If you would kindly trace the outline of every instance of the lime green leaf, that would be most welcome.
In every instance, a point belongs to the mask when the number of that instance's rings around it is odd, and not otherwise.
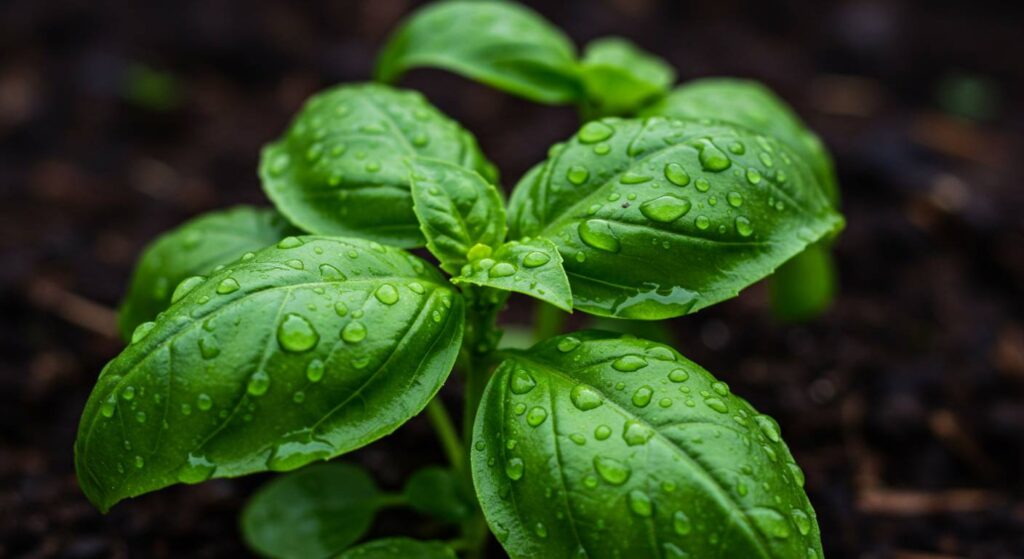
[[[387,434],[421,411],[444,383],[456,359],[461,342],[464,316],[462,299],[437,271],[404,251],[361,240],[315,237],[290,237],[207,277],[185,280],[176,290],[172,306],[155,321],[137,327],[130,346],[103,369],[83,413],[75,446],[77,477],[88,498],[103,511],[121,500],[181,482],[194,483],[213,477],[231,477],[267,470],[289,470],[359,448]]]
[[[119,311],[119,328],[126,341],[138,325],[151,320],[168,307],[174,287],[188,277],[207,274],[218,266],[227,264],[248,252],[259,250],[289,234],[293,234],[297,231],[274,210],[241,206],[202,215],[161,236],[147,247],[138,261],[127,293]]]
[[[415,210],[429,250],[439,259],[442,269],[455,276],[467,261],[467,254],[477,245],[492,249],[501,245],[506,233],[506,219],[503,200],[496,187],[475,172],[447,162],[420,158],[411,161],[411,190]]]
[[[641,49],[626,39],[618,37],[609,37],[596,40],[587,45],[581,65],[581,77],[590,111],[602,115],[620,115],[634,112],[648,102],[666,93],[675,79],[675,70],[661,59]]]
[[[262,487],[252,497],[242,512],[241,525],[243,535],[250,548],[264,556],[279,559],[300,559],[335,555],[359,540],[369,529],[382,503],[381,496],[372,478],[356,466],[339,463],[329,463],[311,466],[275,479]]]
[[[542,238],[525,238],[507,243],[492,253],[486,252],[463,267],[459,276],[451,280],[456,283],[467,283],[523,293],[549,303],[567,311],[572,311],[572,292],[564,269],[561,255],[552,242]]]
[[[390,38],[377,63],[376,79],[386,82],[394,82],[410,69],[427,67],[444,69],[508,92],[540,103],[557,104],[574,103],[581,98],[581,90],[578,82],[574,46],[563,33],[530,9],[512,2],[449,1],[431,4],[412,14]]]
[[[544,237],[554,242],[563,258],[577,309],[603,316],[651,320],[687,314],[736,295],[743,288],[771,274],[776,268],[815,241],[832,235],[843,226],[843,220],[830,203],[803,158],[778,141],[729,124],[649,118],[645,119],[606,119],[587,123],[569,142],[553,153],[540,171],[529,172],[516,188],[509,205],[510,237]]]
[[[665,345],[606,333],[584,332],[551,339],[505,360],[488,383],[475,424],[471,466],[480,501],[490,527],[513,559],[536,557],[690,557],[706,559],[757,558],[822,558],[820,535],[815,515],[803,489],[803,475],[782,439],[776,422],[755,410],[706,371]]]
[[[471,135],[432,106],[418,93],[375,84],[353,84],[336,87],[315,95],[306,103],[283,138],[264,147],[259,172],[264,189],[279,210],[297,226],[310,233],[358,237],[402,247],[422,246],[423,242],[409,190],[409,170],[405,163],[407,158],[421,156],[447,161],[479,172],[490,181],[496,180],[494,168],[485,158]]]

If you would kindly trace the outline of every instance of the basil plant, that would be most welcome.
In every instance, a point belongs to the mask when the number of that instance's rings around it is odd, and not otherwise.
[[[571,41],[534,13],[513,3],[452,1],[423,7],[398,29],[380,57],[377,83],[342,84],[312,96],[279,139],[264,147],[258,173],[274,209],[239,207],[202,216],[155,240],[139,260],[120,318],[128,347],[104,368],[83,412],[75,445],[77,476],[88,499],[103,512],[121,501],[166,487],[270,471],[286,472],[257,491],[241,515],[242,535],[254,551],[265,557],[422,558],[483,557],[491,533],[513,558],[821,558],[820,532],[798,468],[776,424],[697,364],[662,343],[600,330],[556,334],[519,351],[503,347],[497,319],[513,291],[538,300],[540,305],[610,318],[650,321],[683,316],[730,298],[757,281],[793,268],[777,292],[797,317],[819,308],[829,289],[805,279],[827,275],[829,242],[843,227],[832,166],[823,145],[777,97],[755,82],[705,79],[669,91],[675,73],[666,63],[619,38],[595,40],[578,59]],[[519,180],[506,203],[495,169],[470,133],[418,94],[386,84],[413,67],[443,67],[539,102],[577,104],[586,122]],[[334,458],[385,437],[422,412],[436,430],[449,464],[417,470],[399,490],[382,490],[364,470]],[[387,538],[360,544],[380,510],[405,507],[432,520],[434,539]],[[437,394],[458,368],[463,397],[461,433]]]

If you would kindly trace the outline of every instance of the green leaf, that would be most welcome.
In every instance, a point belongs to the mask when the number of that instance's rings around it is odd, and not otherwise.
[[[446,522],[459,522],[472,516],[475,508],[474,496],[468,494],[457,474],[450,470],[438,467],[428,467],[416,471],[408,480],[403,492],[405,500],[411,507],[420,512]]]
[[[785,321],[798,322],[811,319],[821,314],[831,305],[836,289],[835,269],[828,244],[816,243],[781,266],[771,278],[771,299],[773,311],[777,317]]]
[[[667,92],[675,80],[675,70],[661,59],[641,49],[627,39],[616,37],[608,37],[594,40],[586,47],[581,66],[581,78],[591,111],[601,115],[620,115],[634,112],[645,104]]]
[[[186,280],[176,289],[174,304],[154,323],[139,325],[132,337],[133,343],[103,369],[83,413],[75,446],[78,480],[88,498],[103,511],[121,500],[177,483],[196,483],[212,477],[232,477],[267,470],[291,470],[313,461],[337,456],[385,436],[424,408],[446,379],[458,354],[464,322],[462,299],[435,269],[400,250],[361,240],[315,237],[289,238],[212,274],[208,279]]]
[[[726,78],[707,78],[690,82],[673,90],[668,96],[641,112],[641,116],[658,116],[689,119],[709,119],[732,123],[775,138],[803,157],[818,178],[818,183],[834,206],[838,204],[838,189],[832,161],[821,139],[807,128],[789,105],[760,83],[746,80]]]
[[[552,240],[562,254],[574,297],[573,307],[597,315],[650,320],[687,314],[736,295],[741,289],[771,274],[775,268],[814,242],[841,229],[844,220],[831,206],[802,158],[778,141],[729,124],[651,118],[647,119],[607,119],[587,123],[576,136],[553,153],[540,172],[530,172],[517,187],[509,204],[510,238],[539,236]]]
[[[446,545],[440,542],[427,542],[404,538],[387,538],[363,544],[344,553],[337,559],[457,559],[454,551]]]
[[[297,559],[332,556],[344,550],[360,539],[371,527],[376,513],[383,505],[382,497],[371,477],[361,469],[353,465],[338,463],[314,465],[275,479],[261,487],[250,499],[241,515],[241,529],[247,545],[263,556],[281,559]]]
[[[358,237],[402,247],[422,246],[423,242],[409,192],[409,171],[404,161],[409,157],[423,156],[445,161],[478,171],[490,181],[496,180],[494,167],[485,159],[472,135],[432,106],[418,93],[376,84],[352,84],[331,88],[312,97],[299,113],[283,138],[264,147],[259,171],[265,191],[280,211],[297,226],[310,233]]]
[[[485,251],[462,268],[460,275],[451,280],[455,283],[468,283],[522,293],[550,303],[571,313],[573,301],[571,290],[560,253],[551,241],[541,238],[524,238],[519,241],[511,241],[492,253]]]
[[[439,259],[442,269],[455,276],[467,261],[467,255],[475,245],[493,248],[500,246],[506,235],[506,218],[503,201],[497,189],[474,171],[442,161],[420,158],[410,161],[411,190],[415,211],[429,250]]]
[[[503,362],[489,382],[475,423],[472,462],[474,480],[487,521],[511,557],[588,557],[595,559],[619,557],[770,558],[822,558],[820,536],[814,512],[803,490],[803,477],[772,419],[759,413],[701,367],[664,345],[595,331],[550,339]]]
[[[188,277],[207,274],[217,267],[237,259],[247,252],[259,250],[297,231],[274,210],[240,206],[230,209],[206,214],[193,219],[162,235],[145,249],[136,266],[129,289],[119,311],[119,328],[126,341],[139,324],[153,319],[169,306],[173,289],[180,282]]]
[[[507,92],[538,102],[550,104],[564,104],[578,102],[582,93],[578,81],[574,46],[564,34],[532,10],[512,2],[449,1],[431,4],[413,13],[392,35],[377,62],[376,78],[385,82],[394,82],[410,69],[427,67],[448,70]]]

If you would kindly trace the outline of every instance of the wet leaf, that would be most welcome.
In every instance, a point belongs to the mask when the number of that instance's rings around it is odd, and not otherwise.
[[[519,241],[511,241],[495,251],[473,260],[462,268],[460,275],[451,280],[456,283],[467,283],[523,293],[552,304],[571,313],[573,300],[568,278],[564,270],[561,256],[553,243],[543,238],[525,238]]]
[[[491,182],[496,179],[494,167],[485,159],[473,137],[466,131],[431,105],[418,93],[376,84],[351,84],[331,88],[314,96],[307,102],[283,137],[264,148],[259,170],[264,189],[281,213],[303,230],[317,234],[359,237],[401,247],[421,246],[423,242],[409,190],[409,170],[405,163],[407,158],[421,156],[442,160],[477,171]]]
[[[774,139],[732,125],[652,118],[648,119],[607,119],[589,122],[539,168],[528,173],[516,188],[509,205],[510,238],[542,237],[553,241],[562,255],[574,298],[574,308],[598,315],[651,320],[683,315],[735,296],[741,289],[765,277],[811,243],[836,233],[844,225],[802,157]]]
[[[133,343],[103,369],[83,413],[75,446],[78,480],[89,499],[103,511],[119,501],[176,483],[195,483],[214,477],[231,477],[267,470],[291,470],[316,460],[330,458],[365,445],[389,433],[422,410],[447,378],[460,348],[463,324],[462,300],[446,280],[424,262],[400,250],[361,240],[315,237],[289,237],[204,279],[186,280],[175,290],[175,302],[155,323],[144,323],[132,334]]]
[[[581,78],[591,112],[603,115],[622,115],[634,112],[648,102],[666,93],[675,79],[675,70],[660,58],[644,51],[628,40],[620,37],[604,37],[596,40],[587,45],[581,64]]]
[[[786,559],[822,557],[819,528],[803,487],[803,476],[782,439],[776,422],[759,413],[701,367],[666,346],[634,338],[599,332],[583,332],[551,339],[505,360],[488,384],[475,424],[472,463],[473,478],[489,525],[511,557],[699,557],[703,559],[754,557]]]

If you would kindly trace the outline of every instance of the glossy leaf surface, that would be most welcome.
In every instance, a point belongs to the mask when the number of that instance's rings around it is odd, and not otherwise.
[[[475,424],[472,463],[474,479],[488,523],[511,557],[588,557],[592,559],[623,557],[778,558],[822,558],[817,519],[803,490],[803,478],[772,419],[760,414],[699,366],[664,345],[607,333],[584,332],[551,339],[502,363],[489,383]]]
[[[525,238],[520,241],[511,241],[492,253],[487,252],[464,266],[460,275],[451,280],[456,283],[468,283],[526,294],[571,312],[573,300],[570,286],[563,264],[561,255],[553,243],[543,238]]]
[[[407,538],[388,538],[370,542],[347,551],[339,556],[338,559],[456,559],[456,554],[450,547],[440,542],[420,541]]]
[[[675,118],[720,120],[742,126],[761,134],[772,136],[803,157],[816,175],[820,186],[833,204],[838,204],[838,191],[832,161],[823,143],[802,121],[788,104],[763,85],[754,81],[726,78],[707,78],[690,82],[673,90],[670,94],[642,112],[641,116],[659,116]]]
[[[409,478],[403,491],[404,498],[411,507],[422,513],[446,522],[458,522],[472,516],[475,507],[472,495],[468,495],[464,485],[455,472],[451,470],[437,467],[428,467],[417,471]]]
[[[635,111],[649,101],[667,92],[676,78],[674,69],[658,57],[644,51],[628,40],[618,37],[609,37],[596,40],[587,45],[581,65],[581,78],[587,100],[592,106],[592,110],[604,115],[628,114]]]
[[[314,465],[272,480],[254,494],[242,512],[241,527],[246,543],[261,555],[278,559],[297,559],[334,556],[360,539],[368,530],[381,503],[380,494],[372,478],[356,466],[339,463]]]
[[[500,246],[506,234],[506,218],[503,201],[496,187],[488,182],[476,172],[447,162],[421,158],[410,161],[411,189],[415,212],[429,249],[439,260],[442,268],[454,276],[467,261],[467,255],[474,246],[481,245],[492,248]]]
[[[540,170],[531,171],[517,187],[509,205],[510,237],[543,237],[553,241],[563,256],[577,309],[599,315],[652,320],[687,314],[736,295],[741,289],[771,274],[777,267],[810,244],[839,230],[843,223],[801,157],[780,142],[732,125],[652,118],[648,119],[606,119],[587,123],[573,138],[555,151]]]
[[[422,246],[423,242],[409,190],[409,170],[405,163],[408,157],[425,156],[474,169],[490,180],[495,180],[494,167],[484,159],[473,136],[432,106],[418,93],[376,84],[354,84],[332,88],[313,96],[305,105],[283,137],[263,149],[260,174],[264,189],[281,213],[301,229],[318,234],[358,237],[402,247]]]
[[[448,282],[421,260],[398,250],[362,240],[314,237],[287,237],[276,245],[246,256],[204,280],[182,282],[177,291],[174,304],[154,323],[141,324],[133,335],[133,343],[103,369],[83,413],[76,442],[76,466],[81,486],[91,501],[103,511],[120,500],[180,482],[193,483],[213,477],[231,477],[266,470],[288,470],[358,448],[387,434],[421,411],[447,378],[460,347],[464,319],[462,302]]]
[[[410,69],[425,67],[445,69],[502,90],[537,102],[559,104],[576,102],[581,94],[577,76],[574,45],[563,33],[530,9],[512,2],[449,1],[431,4],[412,14],[390,38],[377,63],[377,79],[386,82],[394,82]]]
[[[233,261],[247,252],[259,250],[297,231],[274,210],[240,206],[199,216],[162,235],[145,249],[138,261],[127,293],[119,311],[119,328],[126,341],[139,324],[153,319],[170,305],[171,296],[176,284],[189,277],[208,274],[216,267]]]

